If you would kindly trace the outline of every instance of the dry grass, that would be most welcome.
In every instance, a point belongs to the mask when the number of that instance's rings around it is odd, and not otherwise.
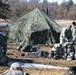
[[[50,65],[59,66],[67,67],[72,66],[76,66],[76,60],[70,61],[68,61],[64,59],[57,60],[46,58],[41,58],[43,57],[39,58],[27,58],[20,55],[26,52],[21,52],[16,49],[17,46],[14,45],[10,46],[12,45],[8,45],[8,47],[7,56],[10,57],[18,59],[29,60],[31,60],[35,63],[44,64],[48,65],[46,64]],[[41,46],[42,50],[47,51],[49,51],[51,48],[52,47],[46,46]],[[68,63],[69,63],[69,64],[68,65]]]
[[[22,57],[21,54],[25,52],[21,52],[17,51],[17,45],[8,45],[7,55],[10,59],[10,57],[13,58],[23,60],[31,60],[35,63],[39,63],[51,65],[58,66],[68,67],[71,66],[76,66],[76,60],[71,61],[63,60],[65,59],[57,60],[46,58],[30,58]],[[67,72],[67,70],[63,70],[53,69],[40,69],[38,70],[34,69],[30,69],[24,68],[22,69],[26,72],[31,74],[29,75],[64,75],[65,72]],[[71,24],[73,20],[56,20],[57,23],[62,27],[66,27],[67,25]],[[8,69],[10,68],[7,66],[0,66],[0,75],[2,75],[2,73]],[[51,48],[48,46],[41,46],[44,51],[49,51]]]
[[[24,72],[29,73],[31,75],[65,75],[63,74],[68,71],[65,70],[61,70],[53,69],[41,69],[35,70],[37,69],[31,69],[23,68]],[[0,67],[0,75],[3,75],[1,74],[10,68],[8,67],[2,67],[4,66]]]
[[[68,25],[73,24],[71,23],[75,20],[55,20],[56,23],[62,27],[66,27]]]
[[[17,45],[8,45],[8,47],[7,56],[13,58],[23,60],[31,60],[35,63],[45,64],[57,66],[62,66],[60,67],[64,66],[62,67],[68,67],[72,65],[75,66],[76,65],[75,61],[76,63],[75,59],[74,61],[69,61],[61,59],[62,60],[57,60],[46,58],[30,58],[22,57],[21,54],[25,52],[23,52],[17,51],[16,47],[17,49]],[[31,74],[32,75],[64,75],[65,72],[67,72],[67,70],[63,70],[53,69],[40,69],[38,70],[34,69],[30,69],[24,68],[23,70],[26,72]],[[44,48],[44,51],[47,51],[51,49],[49,46],[42,46],[41,46],[43,50]],[[1,72],[3,72],[9,68],[9,67],[2,70],[1,68]],[[69,63],[69,64],[68,65],[68,63]]]
[[[46,69],[34,70],[26,69],[24,70],[32,75],[65,75],[63,74],[67,71],[64,70],[60,70],[52,69]]]

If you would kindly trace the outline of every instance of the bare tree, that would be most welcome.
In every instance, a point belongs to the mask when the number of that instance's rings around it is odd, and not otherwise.
[[[60,5],[56,2],[50,3],[46,0],[42,0],[44,1],[42,3],[41,0],[29,0],[29,2],[26,0],[12,0],[8,1],[10,2],[10,8],[12,11],[11,16],[10,16],[12,20],[16,20],[15,21],[22,16],[32,10],[38,7],[40,9],[44,12],[46,13],[47,8],[48,6],[48,15],[52,17],[54,19],[75,19],[75,15],[76,11],[75,13],[76,10],[75,9],[76,7],[72,0],[67,1],[63,0],[63,1]]]
[[[76,20],[76,5],[73,5],[70,9],[68,13],[68,19]]]
[[[10,8],[12,11],[11,16],[11,20],[15,21],[16,20],[20,18],[24,13],[24,12],[27,8],[27,4],[25,0],[10,0]]]
[[[58,2],[54,2],[50,4],[49,9],[49,15],[54,19],[56,19],[57,11],[58,7],[59,7],[57,3]]]
[[[8,3],[8,0],[7,1],[7,2],[4,3],[2,0],[0,0],[0,18],[7,19],[9,15],[8,14],[10,10],[9,7],[10,9],[10,5]]]
[[[38,7],[39,3],[40,0],[30,0],[29,3],[29,7],[28,5],[29,9],[33,9],[32,10]]]
[[[46,13],[47,3],[48,3],[47,0],[43,0],[42,7],[42,11]]]
[[[66,11],[68,11],[65,6],[62,6],[60,5],[57,10],[57,12],[56,16],[57,14],[56,18],[59,19],[66,19],[67,17],[68,12]],[[64,10],[64,11],[63,12],[63,10]]]

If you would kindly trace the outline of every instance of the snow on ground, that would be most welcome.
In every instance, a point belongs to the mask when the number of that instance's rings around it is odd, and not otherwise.
[[[66,67],[62,67],[49,65],[39,64],[30,63],[18,62],[22,68],[23,67],[34,69],[41,69],[46,68],[51,69],[55,68],[53,69],[61,69],[68,70],[70,68]],[[14,62],[10,62],[9,61],[8,66],[11,66],[12,63],[14,63]]]

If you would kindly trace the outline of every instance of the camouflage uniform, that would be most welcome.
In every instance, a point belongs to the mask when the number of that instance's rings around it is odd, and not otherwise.
[[[76,67],[70,67],[68,73],[63,74],[65,75],[76,75]]]
[[[63,29],[60,35],[60,44],[62,44],[62,46],[65,42],[73,40],[72,39],[72,33],[71,26],[70,24],[67,28]]]
[[[24,73],[23,71],[19,64],[20,63],[13,63],[10,68],[11,69],[6,71],[2,74],[5,75],[26,75],[25,71]]]
[[[75,59],[75,49],[73,43],[74,42],[66,42],[63,46],[65,52],[65,56],[67,60],[71,60]]]
[[[72,33],[74,46],[76,49],[76,23],[74,21],[74,24],[72,26]]]
[[[62,58],[63,54],[64,56],[64,48],[63,50],[62,45],[58,44],[55,44],[53,48],[52,48],[50,52],[49,50],[49,57],[51,57],[55,59],[59,59]]]
[[[72,22],[72,29],[71,27],[72,31],[72,36],[73,34],[76,38],[76,23],[73,24]]]
[[[5,56],[7,49],[7,44],[6,37],[1,34],[0,35],[0,65],[4,65],[6,62],[7,61],[8,61],[6,56]]]
[[[20,51],[20,49],[21,51],[23,46],[24,48],[25,42],[26,41],[22,41],[18,47],[17,49]]]
[[[0,49],[0,65],[2,65],[6,63],[7,59],[7,57],[3,54],[4,50],[1,46]]]

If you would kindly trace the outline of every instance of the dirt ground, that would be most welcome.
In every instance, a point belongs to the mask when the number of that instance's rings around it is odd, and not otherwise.
[[[76,61],[75,60],[71,61],[68,61],[64,59],[57,60],[46,58],[41,58],[43,57],[39,58],[27,58],[20,55],[26,52],[21,52],[17,50],[17,45],[13,45],[9,44],[7,47],[8,49],[6,55],[10,58],[16,59],[21,61],[34,62],[32,63],[44,64],[57,66],[64,67],[70,67],[71,65],[75,66],[76,65]],[[37,69],[39,70],[33,69],[23,68],[24,72],[29,73],[31,74],[29,75],[64,75],[64,73],[65,73],[69,70],[65,70],[53,69]],[[5,66],[0,66],[0,75],[2,75],[3,72],[10,68],[11,67]],[[51,48],[52,47],[46,46],[41,46],[41,48],[45,51],[49,51]]]
[[[65,67],[76,66],[76,60],[71,60],[73,61],[62,59],[58,60],[54,60],[54,59],[39,57],[41,58],[26,58],[25,56],[21,56],[21,55],[26,53],[27,52],[18,51],[17,48],[18,45],[8,45],[7,47],[8,49],[6,54],[10,59],[10,57],[16,59],[14,58],[19,59],[22,61],[25,60],[35,63],[42,64],[50,65],[57,66]],[[50,46],[42,45],[41,47],[43,51],[48,51],[52,48]],[[68,63],[69,63],[69,64],[68,65]]]
[[[61,70],[53,69],[38,69],[40,70],[33,69],[29,69],[23,68],[24,72],[29,73],[31,75],[65,75],[63,74],[68,71],[65,70]],[[9,67],[0,67],[0,75],[2,75],[3,72],[9,69]]]
[[[8,44],[7,49],[6,57],[7,56],[9,58],[18,59],[16,60],[31,62],[40,64],[44,64],[56,66],[65,67],[76,66],[76,60],[71,61],[63,59],[57,60],[46,58],[27,58],[24,56],[25,57],[21,56],[21,55],[26,52],[21,52],[17,50],[17,46],[19,45],[13,45],[15,44],[11,45],[13,44]],[[29,73],[31,74],[29,75],[64,75],[64,73],[65,73],[69,70],[65,70],[53,69],[37,69],[39,70],[33,69],[23,68],[24,72]],[[62,27],[66,27],[69,23],[70,25],[72,21],[68,21],[68,20],[63,22],[61,19],[60,21],[58,20],[55,21]],[[3,72],[10,68],[9,66],[0,66],[0,75],[2,75]],[[51,48],[52,47],[48,46],[42,45],[41,48],[45,51],[49,51]],[[66,23],[68,24],[65,24]]]

